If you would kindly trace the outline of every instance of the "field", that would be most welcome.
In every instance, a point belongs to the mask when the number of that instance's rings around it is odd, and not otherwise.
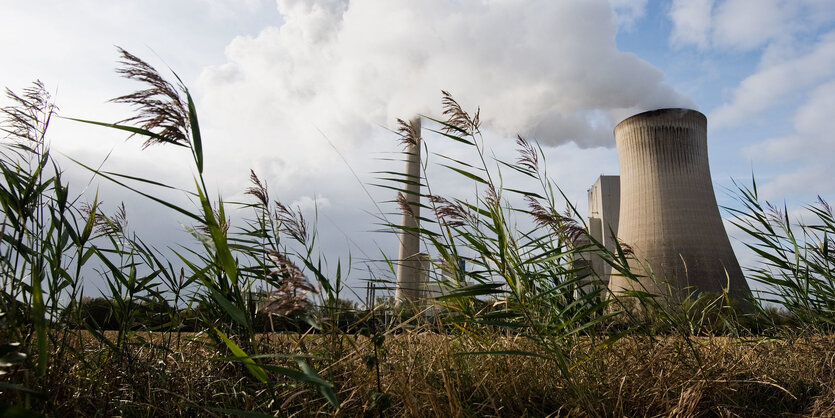
[[[4,138],[0,154],[0,274],[4,283],[0,291],[0,414],[7,416],[629,416],[835,416],[835,215],[824,199],[807,206],[807,222],[792,220],[786,210],[761,200],[755,182],[737,187],[738,206],[724,209],[731,222],[747,236],[746,245],[759,256],[759,264],[746,270],[746,278],[764,290],[745,300],[733,300],[728,292],[659,295],[637,290],[613,295],[606,287],[584,286],[591,274],[578,260],[591,255],[602,258],[618,276],[641,283],[629,263],[639,262],[626,244],[609,249],[588,235],[582,217],[546,174],[545,155],[537,145],[519,137],[516,159],[501,160],[484,147],[478,111],[469,114],[445,91],[442,96],[443,115],[424,130],[469,152],[467,161],[434,155],[450,173],[473,182],[473,195],[453,196],[432,194],[428,174],[413,179],[398,172],[380,172],[379,186],[398,198],[379,204],[396,211],[391,218],[416,217],[403,184],[424,184],[419,228],[380,221],[390,234],[417,234],[432,258],[428,274],[445,295],[424,300],[392,300],[391,289],[398,260],[384,258],[352,266],[352,260],[330,260],[322,253],[316,229],[299,210],[272,199],[266,182],[252,170],[247,202],[232,204],[210,197],[204,178],[203,143],[193,98],[176,76],[171,82],[139,58],[121,49],[120,74],[141,84],[142,89],[112,100],[133,107],[136,116],[119,124],[72,119],[99,129],[115,129],[144,140],[146,146],[184,147],[190,151],[195,183],[189,191],[136,175],[100,171],[82,162],[75,162],[100,180],[118,185],[188,221],[193,243],[160,250],[129,228],[124,205],[111,214],[101,208],[99,196],[75,195],[49,151],[48,126],[58,110],[40,82],[20,93],[6,92],[11,105],[2,108]],[[419,145],[421,132],[403,120],[396,132],[402,145]],[[161,190],[180,190],[194,205],[180,206],[155,196]],[[86,298],[83,290],[91,273],[104,281],[101,298]],[[364,283],[369,293],[363,303],[346,298],[348,281]],[[508,171],[526,180],[525,189],[503,185]]]
[[[374,345],[368,338],[345,336],[335,345],[320,335],[258,335],[262,353],[311,355],[310,364],[321,367],[318,374],[332,383],[340,402],[339,416],[534,416],[559,415],[642,416],[769,416],[780,415],[831,416],[835,411],[835,338],[829,337],[783,339],[711,337],[677,338],[623,338],[575,367],[570,382],[563,379],[555,363],[538,357],[513,355],[467,355],[476,351],[528,350],[532,348],[521,338],[495,334],[487,345],[469,338],[440,335],[426,328],[390,334],[379,347],[379,388],[375,368],[369,366],[368,358],[374,354]],[[109,355],[96,338],[80,331],[87,360],[99,364],[93,369],[80,366],[75,360],[56,365],[48,377],[55,389],[53,401],[57,415],[84,415],[93,410],[104,416],[166,416],[223,415],[231,410],[280,410],[284,416],[330,415],[336,412],[314,386],[279,378],[272,393],[249,379],[245,370],[232,363],[215,360],[225,355],[206,336],[183,334],[178,337],[156,333],[142,335],[144,343],[126,351],[122,359]],[[279,357],[265,363],[293,367]],[[171,351],[151,347],[150,343],[170,346]],[[586,350],[580,348],[571,354],[581,359]],[[579,389],[586,397],[576,397]]]

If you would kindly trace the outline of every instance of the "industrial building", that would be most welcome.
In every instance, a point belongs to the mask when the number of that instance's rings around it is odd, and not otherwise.
[[[609,175],[601,175],[588,191],[588,208],[589,212],[588,223],[589,235],[610,251],[614,251],[619,221],[620,199],[620,183],[619,176]],[[591,271],[584,283],[584,287],[595,285],[608,286],[611,273],[611,266],[597,253],[584,254]],[[580,244],[584,245],[588,244],[588,239]]]
[[[589,234],[610,250],[614,248],[615,238],[631,250],[630,270],[642,277],[636,281],[611,272],[611,268],[599,256],[591,256],[589,261],[595,276],[615,294],[628,290],[644,290],[663,297],[670,302],[677,302],[694,292],[721,292],[726,288],[733,299],[742,300],[750,297],[750,291],[732,249],[717,206],[709,169],[707,146],[707,118],[698,111],[674,108],[654,110],[631,116],[617,125],[614,132],[619,162],[620,176],[601,176],[589,191]]]
[[[574,260],[575,267],[585,278],[581,288],[589,292],[595,287],[607,287],[615,294],[630,290],[642,290],[662,297],[668,302],[680,302],[691,294],[709,292],[720,293],[726,288],[733,299],[742,300],[750,298],[750,291],[732,249],[717,206],[710,173],[707,148],[707,118],[696,110],[674,108],[648,111],[627,118],[615,127],[614,134],[619,160],[620,176],[600,176],[588,192],[589,206],[588,235],[575,242],[575,246],[587,245],[592,238],[613,253],[619,241],[630,253],[629,270],[639,276],[637,280],[619,274],[597,253],[587,251]],[[420,253],[418,231],[420,187],[420,119],[411,122],[415,139],[406,149],[406,183],[403,190],[408,210],[403,212],[397,274],[396,301],[411,303],[440,292],[440,288],[428,286],[429,256]]]

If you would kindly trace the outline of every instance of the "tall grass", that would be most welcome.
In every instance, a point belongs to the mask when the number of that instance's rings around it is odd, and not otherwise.
[[[486,157],[478,110],[471,116],[445,91],[443,101],[445,120],[431,119],[439,128],[429,130],[441,138],[457,142],[471,149],[474,163],[441,156],[440,166],[450,173],[472,180],[483,193],[470,198],[432,194],[432,181],[425,172],[425,199],[431,215],[422,219],[420,233],[431,252],[437,254],[436,273],[440,285],[446,287],[447,294],[437,299],[446,314],[443,319],[465,335],[483,340],[497,328],[534,340],[545,352],[505,351],[501,352],[479,351],[483,355],[531,355],[555,360],[562,374],[570,383],[571,369],[575,365],[567,353],[575,348],[581,335],[594,340],[603,323],[618,314],[618,310],[607,311],[611,301],[603,296],[600,287],[590,292],[581,292],[584,271],[573,263],[579,252],[592,252],[591,246],[576,249],[573,244],[578,236],[585,234],[585,227],[575,219],[576,211],[569,204],[566,215],[556,209],[558,202],[565,202],[564,195],[545,175],[544,153],[523,138],[518,137],[519,159],[511,162]],[[513,170],[531,181],[533,189],[509,188],[502,183],[502,169]],[[506,193],[524,198],[529,207],[522,209],[511,207]],[[587,346],[589,353],[617,339],[618,334]],[[415,142],[413,129],[404,126],[400,131],[406,141]],[[464,256],[471,267],[465,271],[459,262]],[[526,216],[527,229],[520,228],[519,216]],[[403,229],[401,225],[390,225],[394,230]],[[408,206],[401,204],[401,208],[408,214]]]
[[[751,241],[745,245],[760,257],[762,263],[749,269],[748,277],[764,287],[760,297],[762,302],[786,309],[800,324],[813,330],[830,332],[835,326],[835,219],[831,206],[819,195],[816,203],[805,206],[807,221],[793,220],[786,205],[779,207],[760,198],[755,178],[749,186],[737,184],[737,199],[742,207],[729,209],[734,216],[732,223],[750,237]]]
[[[29,415],[200,415],[281,416],[323,414],[362,415],[656,415],[808,413],[821,415],[835,411],[835,379],[824,372],[833,357],[830,333],[833,319],[832,244],[833,214],[824,200],[807,208],[816,221],[798,225],[782,210],[760,203],[756,188],[739,188],[741,207],[729,209],[764,261],[748,275],[768,287],[753,313],[738,310],[726,295],[694,294],[681,305],[667,306],[646,292],[631,292],[626,300],[597,285],[582,260],[600,256],[616,273],[637,280],[629,268],[631,251],[619,243],[610,251],[588,234],[581,216],[548,175],[544,150],[520,136],[515,160],[498,159],[486,148],[478,110],[468,114],[449,93],[443,92],[441,117],[424,117],[431,133],[421,178],[423,202],[419,233],[432,260],[429,274],[443,293],[399,310],[372,297],[363,308],[343,298],[353,266],[320,253],[316,221],[273,198],[267,180],[250,171],[249,202],[232,204],[209,195],[204,176],[212,166],[204,157],[204,143],[193,98],[176,73],[167,78],[146,62],[120,48],[119,74],[137,82],[142,88],[112,101],[133,107],[134,116],[117,123],[72,119],[78,122],[122,131],[145,145],[182,148],[194,175],[193,184],[184,189],[140,174],[107,172],[76,161],[95,176],[129,190],[188,220],[195,245],[160,250],[145,242],[129,223],[130,207],[105,208],[97,196],[73,195],[50,151],[47,129],[57,110],[41,82],[19,93],[6,91],[11,105],[3,108],[5,138],[0,156],[1,183],[0,270],[2,274],[0,352],[2,412]],[[439,194],[433,186],[436,169],[473,184],[474,195]],[[409,216],[401,176],[381,171],[381,187],[402,192],[394,202]],[[429,152],[448,140],[470,156],[463,159]],[[160,190],[179,190],[196,205],[185,206],[157,197]],[[101,298],[90,300],[84,280],[92,274],[102,278]],[[403,121],[399,130],[401,141],[413,142],[420,133]],[[233,226],[233,209],[250,214]],[[780,340],[803,330],[804,340]],[[393,233],[403,232],[402,225],[388,224]]]
[[[3,186],[0,190],[0,201],[4,216],[0,228],[2,239],[0,269],[4,278],[0,305],[4,318],[5,345],[2,352],[9,354],[17,352],[15,343],[25,348],[15,358],[31,365],[37,378],[46,380],[51,351],[48,346],[52,324],[60,317],[61,295],[77,296],[81,266],[89,259],[91,252],[88,246],[93,220],[74,208],[69,198],[68,186],[62,182],[61,173],[52,158],[46,134],[51,120],[58,110],[41,82],[37,81],[19,95],[7,89],[6,96],[12,104],[2,108],[3,121],[2,130],[7,134],[0,155],[0,170],[3,176]]]

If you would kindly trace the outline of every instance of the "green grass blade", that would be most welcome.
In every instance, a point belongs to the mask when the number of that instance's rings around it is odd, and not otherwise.
[[[245,365],[249,372],[258,380],[263,383],[266,383],[268,377],[263,368],[259,365],[250,357],[236,344],[231,340],[222,332],[216,328],[212,328],[235,356],[239,358],[241,362]]]
[[[248,327],[245,314],[231,302],[227,299],[216,289],[212,289],[211,292],[212,299],[216,301],[230,317],[244,327]]]
[[[203,159],[202,138],[198,122],[196,109],[192,97],[186,89],[187,103],[188,101],[189,120],[192,136],[193,151],[196,165],[198,169],[198,173],[202,174],[203,170]]]
[[[67,157],[72,161],[86,169],[112,182],[140,195],[163,205],[180,213],[196,220],[202,223],[206,222],[201,217],[178,206],[127,185],[104,173],[99,170],[92,168],[72,158]]]
[[[67,117],[62,117],[62,118],[78,122],[101,126],[129,132],[135,134],[149,137],[162,142],[182,147],[186,147],[186,146],[174,140],[165,137],[148,130],[143,129],[127,125],[101,122],[82,119]]]

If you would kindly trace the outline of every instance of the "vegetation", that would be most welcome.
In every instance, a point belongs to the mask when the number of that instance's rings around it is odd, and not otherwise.
[[[443,93],[444,114],[431,131],[472,151],[469,161],[436,154],[441,168],[473,182],[477,194],[467,197],[434,195],[429,172],[414,180],[394,171],[380,172],[380,186],[398,190],[409,181],[424,181],[426,209],[418,231],[435,258],[429,274],[445,291],[430,304],[399,306],[371,295],[363,306],[344,299],[344,286],[352,265],[319,256],[317,230],[298,211],[271,199],[267,183],[251,172],[250,203],[241,205],[251,216],[234,228],[222,197],[210,198],[204,180],[203,143],[193,99],[178,77],[173,84],[139,58],[121,49],[121,75],[140,82],[144,89],[112,100],[133,106],[136,116],[116,124],[75,120],[127,132],[151,145],[188,148],[195,173],[193,189],[184,192],[198,208],[183,207],[156,197],[154,190],[175,188],[160,181],[99,170],[78,162],[97,176],[150,199],[194,223],[188,228],[200,246],[160,250],[143,241],[128,225],[124,205],[113,214],[104,214],[97,195],[88,203],[63,181],[61,169],[51,156],[47,130],[58,109],[40,82],[18,94],[7,90],[11,105],[2,109],[6,137],[0,152],[2,223],[0,227],[0,271],[2,275],[0,345],[0,411],[21,416],[121,415],[131,416],[460,415],[525,416],[556,415],[835,415],[835,375],[832,371],[835,286],[833,279],[835,218],[824,200],[808,208],[814,223],[793,223],[787,212],[760,201],[755,184],[739,188],[740,207],[729,209],[764,263],[748,275],[769,290],[750,301],[755,312],[740,312],[726,294],[693,294],[682,306],[665,306],[643,291],[623,298],[588,284],[588,272],[578,260],[598,254],[619,274],[635,279],[628,267],[631,252],[623,245],[610,252],[592,238],[580,245],[586,226],[557,186],[549,180],[542,150],[520,137],[518,160],[504,161],[490,156],[484,147],[478,112],[468,114],[448,93]],[[84,296],[85,276],[99,274],[106,284],[101,297]],[[533,185],[505,186],[502,169],[516,172]],[[398,132],[403,142],[417,142],[415,128],[403,121]],[[393,201],[409,214],[404,195]],[[386,278],[369,278],[370,288]],[[393,233],[405,229],[390,223]]]

